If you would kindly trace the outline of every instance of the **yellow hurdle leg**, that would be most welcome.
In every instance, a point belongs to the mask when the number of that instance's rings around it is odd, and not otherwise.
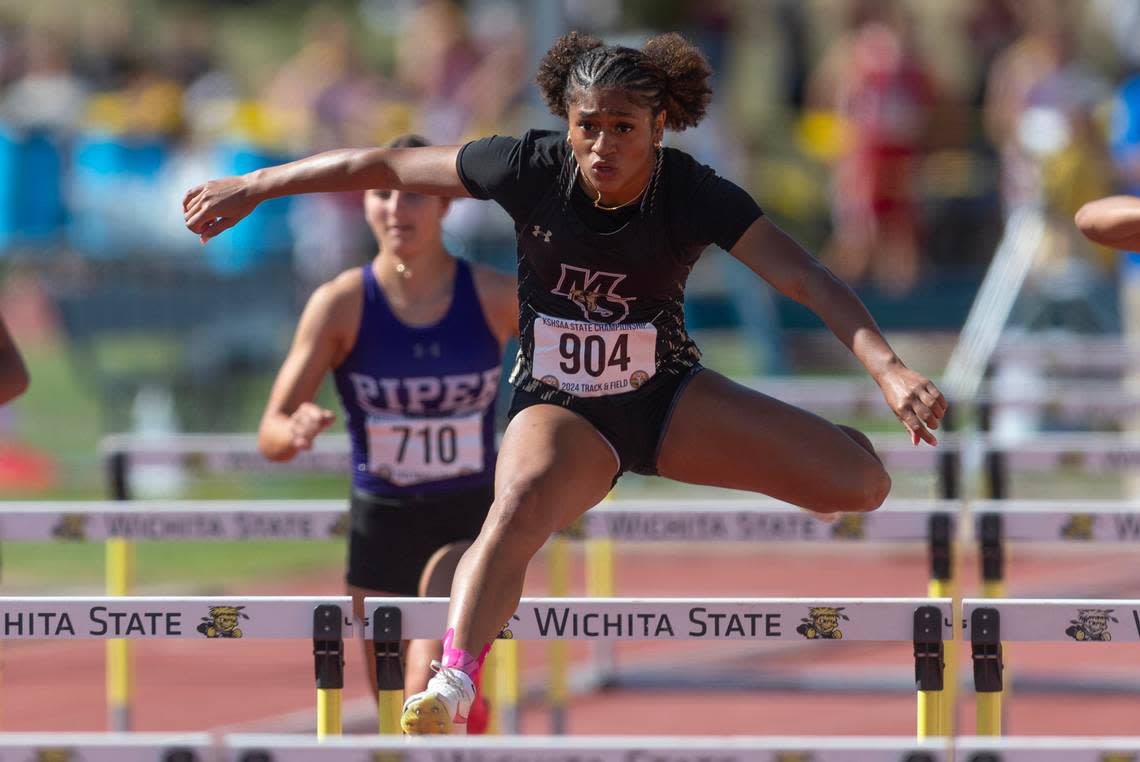
[[[317,689],[317,734],[318,740],[331,736],[339,736],[342,732],[342,688],[331,689]]]
[[[520,684],[519,663],[520,642],[513,640],[500,640],[495,645],[493,651],[497,652],[496,672],[494,676],[499,704],[498,718],[500,722],[493,732],[516,735],[519,731],[519,688]],[[485,685],[488,678],[484,678]]]
[[[130,641],[125,639],[113,639],[106,642],[106,697],[108,716],[108,729],[124,733],[130,730]],[[125,596],[130,594],[133,580],[134,546],[129,540],[115,538],[105,541],[105,573],[107,595]]]
[[[551,734],[556,735],[565,734],[568,696],[568,644],[561,640],[548,640],[549,670],[547,698],[550,712]],[[565,597],[569,590],[569,544],[566,538],[558,536],[551,541],[548,552],[549,593],[553,597]]]
[[[379,690],[378,696],[379,733],[384,734],[402,734],[400,723],[404,699],[403,690]]]
[[[614,542],[608,539],[587,540],[585,550],[587,595],[591,597],[613,597],[615,588],[614,575]],[[616,668],[613,649],[613,641],[602,639],[591,644],[596,669],[603,681],[610,679]]]
[[[1003,705],[1001,691],[985,692],[976,694],[977,736],[1000,736],[1002,732],[1002,713]]]
[[[917,705],[917,736],[920,740],[944,735],[945,731],[942,725],[944,713],[944,699],[942,691],[919,691]]]
[[[957,645],[960,628],[960,607],[956,597],[956,583],[952,580],[944,580],[930,579],[928,587],[928,598],[950,598],[952,603],[952,638],[946,641],[944,653],[943,686],[941,703],[944,713],[940,724],[942,735],[953,736],[955,731],[957,708],[957,684],[958,668]]]
[[[485,659],[481,672],[479,692],[490,704],[490,713],[485,731],[487,735],[493,735],[501,732],[502,714],[502,705],[501,688],[499,676],[502,646],[505,641],[494,640],[490,651]]]

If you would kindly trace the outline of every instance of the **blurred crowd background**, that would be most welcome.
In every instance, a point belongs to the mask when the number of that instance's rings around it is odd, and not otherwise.
[[[1012,211],[1026,204],[1043,210],[1052,222],[1018,318],[1031,326],[1106,333],[1119,330],[1116,253],[1092,248],[1072,229],[1072,214],[1084,201],[1116,191],[1140,192],[1140,0],[324,0],[0,0],[0,310],[32,366],[32,390],[0,415],[0,488],[16,478],[15,492],[69,479],[67,452],[89,451],[100,433],[122,430],[252,430],[303,303],[315,285],[375,253],[356,195],[310,196],[268,202],[240,225],[204,247],[182,227],[181,196],[194,183],[334,147],[376,145],[408,131],[445,143],[559,124],[542,108],[532,81],[538,60],[556,36],[574,28],[633,46],[657,31],[678,30],[700,45],[716,71],[714,109],[700,128],[667,138],[751,191],[768,214],[859,290],[889,333],[952,336],[958,331]],[[687,318],[707,346],[735,345],[722,369],[735,373],[805,371],[803,348],[822,327],[801,309],[774,295],[721,252],[709,251],[693,275]],[[513,268],[511,221],[492,204],[457,203],[447,222],[448,245],[463,256]]]

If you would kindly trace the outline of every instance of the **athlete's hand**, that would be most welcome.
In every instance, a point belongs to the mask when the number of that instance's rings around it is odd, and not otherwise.
[[[335,421],[336,416],[332,411],[322,408],[311,402],[303,402],[290,417],[289,421],[292,446],[298,450],[311,450],[314,438]]]
[[[937,429],[947,409],[947,401],[935,384],[924,376],[900,364],[878,379],[880,387],[890,408],[911,435],[912,443],[917,446],[921,440],[936,446],[938,441],[931,431]]]
[[[183,201],[184,218],[187,228],[199,236],[202,243],[231,227],[252,212],[260,200],[253,191],[251,180],[243,176],[234,176],[209,181],[190,189],[185,195]]]

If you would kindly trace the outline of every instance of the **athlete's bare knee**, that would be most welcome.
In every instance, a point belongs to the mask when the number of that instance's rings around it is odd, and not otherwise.
[[[844,425],[838,425],[839,429],[857,444],[869,453],[879,460],[878,456],[872,443],[868,437],[860,431],[851,427]]]
[[[483,533],[489,541],[494,543],[499,551],[514,549],[532,554],[545,543],[553,529],[549,516],[545,515],[537,485],[533,480],[522,479],[512,481],[497,490]]]
[[[852,504],[844,510],[854,512],[867,512],[875,510],[883,504],[890,492],[892,485],[891,478],[883,466],[877,460],[873,463],[869,463],[862,470],[855,482],[857,487],[854,491]]]

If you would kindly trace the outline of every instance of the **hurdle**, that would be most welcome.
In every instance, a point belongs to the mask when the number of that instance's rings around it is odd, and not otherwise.
[[[979,549],[980,575],[983,599],[1006,598],[1006,578],[1009,562],[1009,547],[1010,542],[1087,544],[1094,543],[1127,543],[1140,541],[1140,504],[1122,501],[1096,500],[984,500],[970,504],[974,517],[974,530]],[[1009,698],[1010,683],[1007,667],[1003,687],[1003,710]],[[1003,657],[1008,656],[1008,649],[1003,647]]]
[[[0,504],[0,542],[104,542],[106,549],[106,591],[108,595],[129,596],[134,580],[134,543],[138,541],[179,540],[210,541],[309,540],[343,538],[347,530],[347,514],[344,501],[193,501],[147,500],[131,502],[129,511],[122,502],[108,501],[87,502],[73,501],[54,502],[12,501]],[[112,639],[106,643],[106,689],[109,729],[124,731],[130,728],[131,693],[129,640]]]
[[[999,363],[1011,363],[1043,369],[1076,372],[1122,373],[1140,365],[1140,348],[1111,336],[1060,334],[1024,334],[1015,336],[1006,336],[1000,341],[998,351],[993,354],[992,361]]]
[[[1100,544],[1140,544],[1140,502],[1113,500],[981,500],[970,503],[975,522],[975,534],[980,545],[981,578],[983,582],[983,598],[1003,598],[1007,561],[1007,544],[1011,542],[1060,543],[1077,545]]]
[[[1000,736],[1002,729],[1001,716],[1004,679],[1004,656],[1002,646],[1003,641],[1100,642],[1140,642],[1140,600],[1088,599],[964,599],[963,604],[963,638],[970,640],[974,672],[974,686],[977,697],[977,731],[979,735]]]
[[[898,598],[847,598],[833,599],[793,598],[716,599],[658,598],[524,598],[498,635],[499,640],[665,640],[754,641],[862,641],[909,642],[914,644],[918,737],[925,738],[942,734],[943,653],[945,640],[952,635],[950,599]],[[446,626],[447,598],[367,598],[365,602],[366,622],[386,622],[384,634],[389,639],[438,637]],[[377,659],[388,659],[387,670],[394,672],[400,668],[388,650],[382,655],[378,648]]]
[[[403,762],[438,762],[443,759],[459,762],[484,762],[489,759],[613,762],[650,759],[656,762],[691,762],[695,760],[716,760],[720,762],[787,762],[791,760],[810,760],[814,762],[952,762],[947,741],[905,739],[890,737],[706,737],[698,736],[650,737],[592,736],[569,738],[553,736],[503,737],[420,737],[401,739],[386,737],[342,737],[318,743],[307,737],[237,734],[224,737],[225,762],[374,762],[378,759],[397,759]]]
[[[317,737],[341,734],[344,637],[352,635],[353,617],[351,597],[134,597],[104,596],[100,597],[0,597],[0,640],[151,639],[165,638],[223,640],[271,638],[304,639],[312,641],[317,689]]]
[[[212,762],[216,757],[216,746],[212,737],[203,733],[134,733],[127,734],[71,733],[3,733],[0,737],[0,760],[16,762],[81,760],[85,762]]]
[[[131,470],[134,465],[173,464],[209,473],[239,470],[257,473],[288,472],[349,473],[349,446],[340,438],[318,438],[311,450],[301,453],[289,464],[272,463],[259,453],[255,434],[182,434],[163,436],[112,433],[99,442],[99,450],[105,460],[109,498],[118,501],[130,500],[132,496]],[[130,698],[131,690],[129,642],[110,640],[107,644],[107,684],[108,728],[124,731],[131,729]],[[107,594],[112,595],[128,595],[132,593],[134,549],[129,538],[113,537],[106,541]]]
[[[979,392],[973,402],[989,413],[1009,409],[1033,412],[1044,412],[1066,421],[1085,421],[1090,417],[1100,420],[1140,412],[1140,393],[1124,388],[1117,381],[1091,380],[1042,379],[1042,383],[1032,388],[997,389],[992,387]],[[848,415],[862,417],[877,414],[890,417],[880,389],[864,378],[830,378],[756,377],[736,379],[741,384],[790,404],[824,415]],[[1140,360],[1140,351],[1135,356]]]
[[[956,740],[955,745],[956,756],[959,762],[1127,762],[1140,756],[1140,737],[1098,738],[1051,737],[1017,738],[975,738],[963,737]]]
[[[1022,441],[1013,441],[992,434],[985,437],[985,463],[988,479],[988,499],[1008,499],[1012,497],[1009,485],[1009,475],[1012,470],[1037,473],[1077,469],[1090,473],[1117,472],[1140,468],[1140,434],[1128,433],[1123,434],[1100,432],[1060,433],[1044,432]]]
[[[607,500],[585,514],[563,534],[570,538],[587,541],[587,549],[595,548],[595,559],[587,558],[587,590],[592,597],[613,597],[615,590],[613,563],[597,563],[596,555],[610,556],[613,542],[868,543],[925,542],[929,547],[930,571],[927,593],[930,598],[956,598],[953,564],[957,517],[965,508],[958,500],[890,500],[876,512],[845,515],[835,524],[825,524],[794,505],[768,497],[737,500]],[[565,724],[565,658],[552,659],[549,698],[552,714],[551,731],[558,735]],[[942,722],[943,732],[951,735],[956,697],[956,657],[952,648],[946,652],[946,676],[943,698],[946,715]],[[551,570],[552,594],[557,598],[568,585],[558,577],[565,572],[565,562],[556,555],[565,552],[556,538],[550,549],[552,556]],[[608,687],[620,685],[612,655],[599,666],[599,682]]]

